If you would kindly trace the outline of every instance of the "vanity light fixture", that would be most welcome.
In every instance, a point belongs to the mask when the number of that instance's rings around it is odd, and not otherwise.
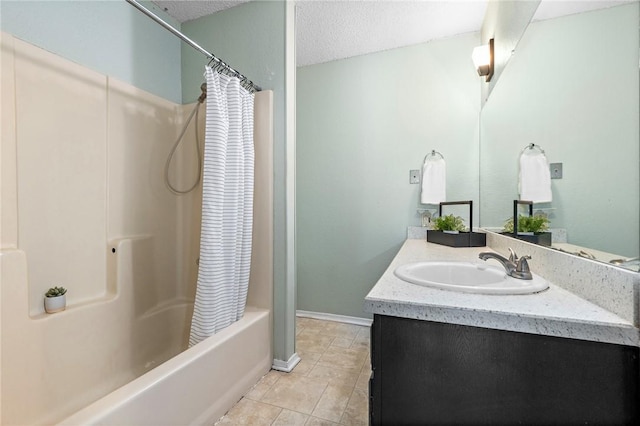
[[[485,82],[489,82],[490,81],[494,71],[494,40],[493,38],[489,40],[489,45],[477,46],[479,47],[474,48],[472,55],[472,59],[476,68],[478,72],[479,76],[486,76]]]

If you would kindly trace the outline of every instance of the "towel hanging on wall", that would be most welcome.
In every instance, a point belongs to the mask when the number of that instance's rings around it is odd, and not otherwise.
[[[552,202],[552,196],[550,170],[549,164],[544,151],[538,145],[530,144],[525,147],[521,153],[519,161],[520,166],[519,179],[519,187],[520,199],[530,201],[537,203]],[[538,148],[539,152],[533,149]]]
[[[434,150],[425,157],[422,168],[421,204],[437,204],[446,201],[446,165],[443,155]],[[438,159],[437,155],[441,156]]]

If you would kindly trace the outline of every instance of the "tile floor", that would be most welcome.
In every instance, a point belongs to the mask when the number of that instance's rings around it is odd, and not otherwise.
[[[296,351],[302,359],[290,374],[272,370],[264,376],[216,425],[304,425],[309,426],[332,425],[368,425],[368,381],[370,373],[369,327],[305,318],[297,318],[296,323],[297,328]]]

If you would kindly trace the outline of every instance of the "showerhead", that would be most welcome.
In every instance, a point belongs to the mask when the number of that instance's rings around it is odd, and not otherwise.
[[[202,92],[198,99],[199,104],[200,103],[203,103],[206,98],[207,94],[207,85],[206,83],[202,83],[200,88]]]

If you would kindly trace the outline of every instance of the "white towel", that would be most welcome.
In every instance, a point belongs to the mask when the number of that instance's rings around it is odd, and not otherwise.
[[[550,169],[549,164],[544,153],[531,153],[531,154],[524,152],[520,158],[520,164],[519,185],[520,199],[530,201],[536,203],[551,202],[552,198]]]
[[[437,204],[446,201],[446,164],[444,159],[439,159],[431,160],[427,159],[424,163],[422,169],[422,180],[421,203],[424,204]]]

